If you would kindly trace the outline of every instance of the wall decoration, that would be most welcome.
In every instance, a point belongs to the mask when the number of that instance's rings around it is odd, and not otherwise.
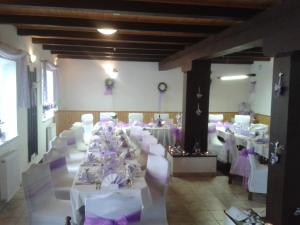
[[[275,83],[274,88],[275,96],[278,96],[283,95],[285,89],[283,79],[284,73],[280,72],[278,75],[278,81]]]
[[[108,79],[105,79],[105,93],[103,94],[108,95],[112,95],[112,90],[114,86],[114,80],[110,78],[106,78]]]
[[[162,93],[166,92],[168,87],[166,83],[164,82],[160,82],[158,85],[158,89],[160,93]]]

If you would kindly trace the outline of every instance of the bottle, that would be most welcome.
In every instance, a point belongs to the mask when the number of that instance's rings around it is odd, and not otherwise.
[[[157,126],[160,127],[162,126],[162,122],[159,114]]]

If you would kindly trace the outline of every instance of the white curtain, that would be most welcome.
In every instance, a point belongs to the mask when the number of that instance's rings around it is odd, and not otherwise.
[[[8,46],[7,45],[0,42],[0,57],[10,60],[12,60],[16,61],[17,69],[16,67],[17,75],[17,102],[19,107],[23,107],[28,108],[30,105],[29,80],[28,82],[27,59],[28,61],[27,57],[28,53],[24,52],[25,51],[15,49]]]
[[[57,104],[58,102],[58,67],[51,63],[47,61],[43,61],[42,64],[42,100],[43,105],[46,101],[47,103],[48,95],[47,97],[48,92],[47,87],[47,70],[53,72],[53,85],[54,91],[53,89],[54,95],[54,103]]]

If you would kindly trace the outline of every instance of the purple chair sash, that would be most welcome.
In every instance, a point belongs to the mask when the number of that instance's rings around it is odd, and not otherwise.
[[[85,225],[127,225],[130,223],[132,223],[140,221],[141,217],[141,211],[137,211],[126,216],[124,216],[118,219],[112,220],[114,219],[109,219],[101,217],[89,216],[87,215],[85,219]]]
[[[60,157],[62,158],[59,158],[49,163],[50,169],[52,171],[62,167],[66,165],[66,161],[65,157]]]
[[[178,128],[171,128],[171,133],[175,138],[176,142],[180,142],[181,140],[181,138],[182,134],[180,129]]]
[[[216,133],[217,132],[216,127],[211,128],[213,127],[208,127],[208,132],[209,134]]]
[[[254,148],[248,149],[245,148],[241,150],[239,155],[231,171],[231,175],[232,174],[238,175],[243,177],[243,183],[246,188],[247,186],[248,177],[250,176],[251,167],[250,164],[248,157],[249,154],[254,154]]]

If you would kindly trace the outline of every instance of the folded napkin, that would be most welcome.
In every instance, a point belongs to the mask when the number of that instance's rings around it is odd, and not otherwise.
[[[111,174],[110,174],[105,177],[102,181],[102,186],[103,186],[106,187],[104,186],[118,185],[118,187],[121,187],[126,185],[126,181],[125,177],[119,174],[115,173]]]

